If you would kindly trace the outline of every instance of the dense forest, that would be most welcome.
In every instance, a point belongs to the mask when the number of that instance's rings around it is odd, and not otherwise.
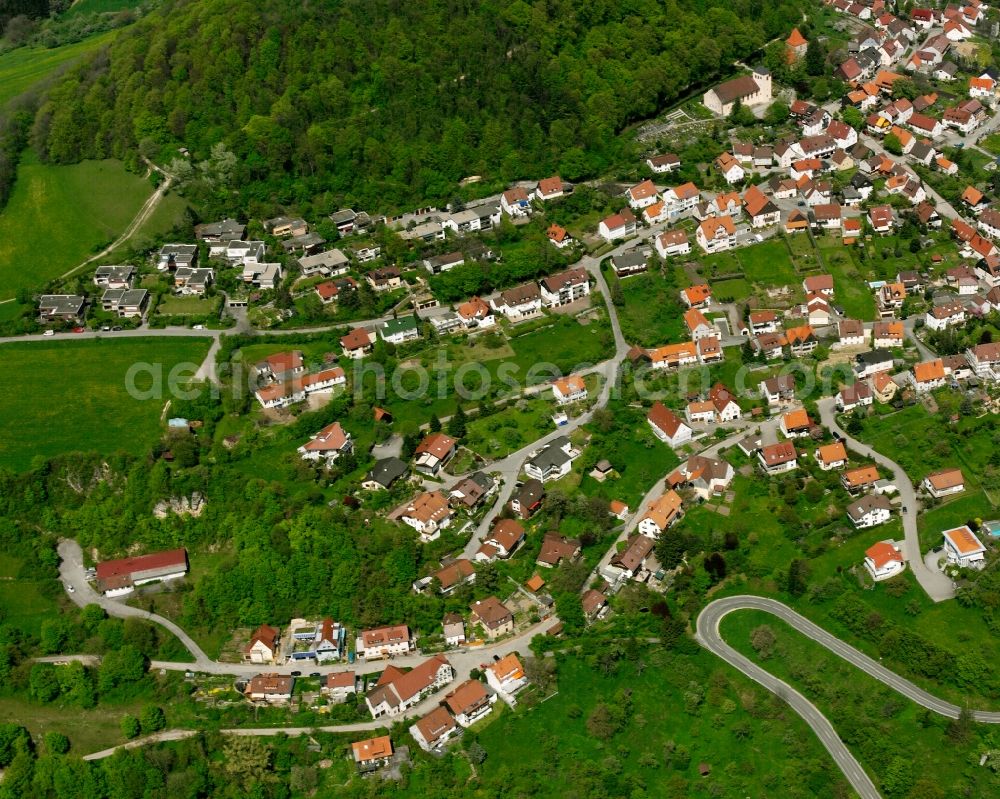
[[[570,181],[599,173],[623,155],[625,144],[617,134],[629,123],[652,115],[693,88],[704,85],[801,19],[801,0],[641,0],[626,4],[606,0],[497,3],[433,0],[410,4],[389,0],[319,0],[292,4],[281,0],[174,0],[121,33],[111,46],[71,71],[49,94],[35,121],[31,142],[42,159],[57,163],[112,156],[134,161],[137,152],[170,161],[183,146],[198,163],[221,141],[238,157],[238,172],[231,184],[243,193],[241,204],[252,212],[255,202],[313,205],[320,213],[340,203],[383,210],[453,197],[459,180],[473,174],[505,181],[557,172]],[[232,195],[216,185],[214,198],[220,206],[235,205]]]

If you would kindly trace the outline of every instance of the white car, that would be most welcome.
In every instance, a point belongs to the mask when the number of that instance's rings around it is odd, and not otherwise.
[[[73,585],[71,584],[66,584],[66,590],[70,593],[74,593],[75,589]]]
[[[43,334],[43,336],[48,337],[54,336],[55,335],[55,331],[50,329],[51,330],[46,330]]]
[[[204,325],[199,325],[201,324],[197,325],[194,325],[193,328],[195,330],[204,330]]]

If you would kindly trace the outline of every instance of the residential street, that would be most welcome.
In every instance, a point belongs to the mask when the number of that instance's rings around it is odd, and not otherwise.
[[[841,436],[848,448],[867,457],[892,472],[902,504],[901,511],[905,538],[903,548],[907,564],[926,593],[933,601],[938,602],[952,598],[955,593],[952,581],[941,572],[928,569],[924,562],[920,547],[917,522],[920,507],[911,480],[899,465],[870,447],[849,436],[836,422],[834,397],[820,399],[817,405],[824,426]]]

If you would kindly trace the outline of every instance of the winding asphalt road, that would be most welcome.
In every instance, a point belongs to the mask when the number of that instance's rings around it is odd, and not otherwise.
[[[775,677],[725,642],[719,631],[721,620],[730,613],[741,610],[757,610],[772,614],[796,630],[915,703],[948,718],[957,718],[962,710],[958,706],[940,699],[886,668],[868,656],[837,638],[780,602],[768,598],[743,595],[722,598],[709,603],[698,616],[696,624],[696,639],[702,646],[734,667],[742,673],[786,701],[811,727],[857,793],[864,799],[880,799],[880,795],[873,782],[844,744],[827,718],[805,697],[785,682]],[[972,711],[973,718],[980,723],[1000,724],[1000,712]]]
[[[818,401],[817,405],[823,425],[841,437],[848,448],[874,461],[892,473],[902,501],[902,515],[904,534],[903,553],[915,577],[923,589],[933,601],[940,602],[954,597],[955,593],[952,581],[940,571],[932,570],[925,565],[920,546],[917,519],[920,506],[912,482],[901,466],[867,445],[848,435],[837,423],[834,397],[827,397]]]

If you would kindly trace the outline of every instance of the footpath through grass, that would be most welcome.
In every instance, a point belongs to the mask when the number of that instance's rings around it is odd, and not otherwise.
[[[28,467],[35,456],[51,457],[75,451],[95,451],[106,454],[122,451],[138,454],[150,446],[160,435],[159,419],[167,397],[167,378],[172,368],[180,363],[200,364],[209,349],[208,339],[182,338],[151,338],[147,339],[92,340],[5,344],[0,347],[0,360],[5,368],[8,389],[0,394],[0,465],[18,470]],[[134,399],[125,387],[129,368],[138,363],[149,364],[163,376],[163,391],[151,399]],[[149,374],[136,380],[137,388],[149,390],[153,385]]]
[[[150,181],[126,171],[121,163],[115,160],[89,161],[67,166],[42,165],[31,153],[26,153],[19,167],[14,191],[7,206],[0,212],[0,300],[14,297],[21,288],[34,289],[76,267],[89,256],[120,236],[153,191]]]

